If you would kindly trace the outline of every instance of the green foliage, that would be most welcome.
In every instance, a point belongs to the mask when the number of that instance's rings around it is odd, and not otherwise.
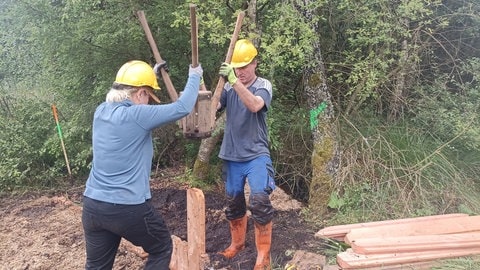
[[[406,122],[386,126],[382,124],[376,124],[364,113],[361,118],[356,119],[354,123],[349,121],[350,128],[343,129],[342,136],[345,147],[343,159],[344,165],[339,174],[336,193],[332,194],[329,207],[336,210],[336,215],[330,222],[352,223],[404,217],[409,216],[419,216],[453,212],[464,212],[471,213],[478,208],[478,200],[474,199],[479,187],[475,180],[475,174],[459,167],[466,168],[472,165],[461,160],[447,144],[440,140],[433,138],[427,133]]]
[[[191,46],[189,41],[190,35],[189,3],[193,3],[197,5],[196,14],[198,25],[198,40],[199,60],[204,70],[204,78],[206,87],[214,92],[218,79],[218,71],[220,64],[224,61],[227,51],[238,13],[230,12],[224,7],[220,8],[212,9],[211,6],[219,6],[218,2],[212,1],[183,1],[179,1],[183,3],[171,8],[172,19],[170,25],[171,28],[181,32],[188,40],[181,41],[187,46]],[[186,58],[188,64],[191,58],[190,51],[190,47],[188,47]]]
[[[264,71],[274,76],[278,69],[282,70],[291,71],[296,70],[305,66],[305,61],[308,55],[312,53],[311,41],[317,37],[317,34],[313,32],[306,22],[300,19],[303,16],[300,16],[293,5],[286,5],[278,1],[273,9],[268,12],[264,16],[264,20],[268,21],[268,29],[262,37],[262,43],[261,47],[263,50],[261,58],[268,63],[268,69]]]
[[[269,121],[270,135],[270,141],[272,148],[271,154],[276,172],[276,181],[278,185],[292,193],[293,197],[304,202],[308,200],[308,184],[311,174],[311,152],[312,147],[308,127],[308,118],[307,113],[304,109],[284,104],[279,100],[273,107],[269,114],[273,115]],[[285,108],[282,110],[277,108]]]
[[[430,86],[419,86],[416,92],[418,95],[415,102],[414,111],[415,115],[412,119],[418,126],[423,128],[427,132],[433,131],[430,136],[446,141],[450,141],[449,146],[461,155],[465,152],[474,151],[480,151],[480,106],[478,102],[480,98],[480,62],[478,58],[475,58],[461,66],[461,75],[465,81],[462,83],[452,77],[443,76],[436,78],[434,83]]]
[[[480,268],[480,262],[478,258],[479,257],[474,256],[472,257],[464,257],[447,260],[443,260],[441,264],[439,266],[435,266],[430,269],[434,270],[466,270],[471,269],[471,270]]]
[[[134,12],[144,9],[152,31],[164,59],[175,59],[169,64],[172,81],[177,85],[185,84],[188,59],[174,56],[183,56],[189,49],[189,36],[166,27],[171,23],[171,11],[179,2],[159,3],[157,7],[151,3],[115,0],[105,1],[50,1],[26,0],[24,1],[3,1],[0,14],[2,33],[0,42],[2,61],[0,65],[0,85],[4,98],[1,104],[6,118],[2,120],[2,125],[22,127],[28,125],[31,130],[16,136],[15,145],[4,151],[6,157],[1,168],[4,185],[50,185],[54,178],[65,176],[65,163],[54,125],[49,125],[31,118],[34,112],[43,114],[41,118],[45,121],[53,121],[50,106],[54,102],[59,110],[64,138],[73,175],[83,177],[88,173],[91,159],[91,122],[95,107],[104,99],[119,66],[128,60],[135,59],[154,61],[144,33]],[[4,129],[1,139],[11,141],[13,130]],[[27,134],[38,134],[34,138],[23,137]],[[51,127],[52,135],[44,131],[46,127]],[[27,142],[37,147],[26,147]],[[165,135],[164,139],[169,142],[169,138]],[[176,136],[174,132],[168,136]]]
[[[216,183],[213,179],[216,179],[212,177],[208,177],[208,181],[196,178],[193,173],[191,169],[187,167],[183,176],[177,178],[176,180],[180,182],[185,183],[190,187],[194,188],[198,188],[202,190],[207,191],[211,190],[220,183]],[[216,175],[220,175],[220,173],[219,168],[212,167],[212,173],[215,173]]]
[[[45,169],[55,167],[59,160],[55,153],[59,148],[60,144],[55,145],[57,149],[54,150],[53,145],[47,142],[56,134],[55,123],[54,125],[53,118],[50,114],[50,106],[45,107],[41,102],[36,102],[32,100],[29,105],[24,102],[12,101],[8,104],[16,109],[9,114],[2,114],[0,118],[0,146],[3,157],[0,161],[0,190],[4,190],[11,187],[26,186],[51,186],[55,180],[55,173],[45,174]]]

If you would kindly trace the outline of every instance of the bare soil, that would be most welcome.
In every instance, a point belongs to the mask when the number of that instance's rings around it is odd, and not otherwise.
[[[0,200],[0,270],[50,269],[84,269],[85,251],[81,215],[83,185],[60,192],[30,192],[20,195],[1,195]],[[281,270],[292,258],[296,250],[300,250],[320,254],[322,250],[322,242],[313,236],[319,229],[303,220],[301,214],[302,204],[292,199],[278,188],[272,195],[272,202],[277,211],[274,220],[271,254],[274,267]],[[214,190],[204,191],[206,215],[206,249],[210,261],[206,269],[252,269],[256,258],[253,224],[249,218],[246,248],[233,259],[227,260],[216,254],[230,244],[230,234],[224,211],[225,201],[223,187],[218,187]],[[168,171],[160,178],[152,179],[151,185],[153,197],[152,202],[163,216],[172,234],[187,241],[186,190],[190,187],[175,180],[179,173]],[[113,269],[143,269],[145,260],[131,250],[129,243],[122,240]]]

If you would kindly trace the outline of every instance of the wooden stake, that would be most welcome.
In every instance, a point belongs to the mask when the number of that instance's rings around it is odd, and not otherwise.
[[[56,124],[57,129],[59,138],[60,138],[62,148],[66,164],[69,175],[70,177],[71,175],[71,171],[67,154],[63,139],[63,136],[60,124],[59,123],[57,111],[56,107],[53,103],[51,106]]]
[[[206,242],[205,229],[205,203],[204,196],[203,192],[199,189],[195,188],[191,188],[187,190],[187,231],[188,253],[188,258],[189,260],[188,265],[188,269],[197,270],[203,269],[203,266],[201,260],[202,255],[206,253],[205,240]]]

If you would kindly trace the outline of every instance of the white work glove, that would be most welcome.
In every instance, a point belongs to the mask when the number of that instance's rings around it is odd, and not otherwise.
[[[196,68],[195,66],[195,68],[190,65],[189,66],[189,76],[195,74],[199,75],[201,79],[202,77],[203,79],[203,70],[200,63]]]

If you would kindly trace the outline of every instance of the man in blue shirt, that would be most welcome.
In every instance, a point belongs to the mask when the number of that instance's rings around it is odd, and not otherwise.
[[[151,195],[149,182],[153,155],[152,130],[163,125],[176,121],[188,115],[194,107],[197,97],[203,71],[200,65],[195,68],[189,67],[189,76],[183,93],[177,101],[163,105],[148,105],[149,99],[153,94],[153,89],[159,89],[155,72],[150,65],[142,61],[134,60],[124,64],[117,73],[116,79],[106,97],[106,101],[100,104],[95,111],[93,121],[93,157],[92,166],[84,194],[82,220],[85,237],[87,255],[85,269],[112,269],[115,257],[122,237],[134,244],[143,248],[149,255],[144,269],[168,270],[172,251],[171,235],[162,217],[149,202]],[[158,63],[155,70],[159,68]]]
[[[219,156],[224,162],[224,168],[226,175],[226,193],[228,204],[225,213],[229,223],[232,240],[230,246],[219,254],[227,258],[232,258],[245,247],[245,237],[247,225],[246,204],[244,188],[247,180],[250,188],[249,209],[254,222],[257,257],[254,270],[271,269],[270,258],[270,253],[272,230],[272,221],[274,213],[269,196],[275,187],[273,168],[268,145],[267,112],[272,99],[272,86],[269,80],[256,76],[257,58],[257,50],[249,40],[243,39],[236,41],[231,64],[223,63],[218,73],[228,79],[221,96],[219,106],[226,109],[226,122],[224,134]]]

